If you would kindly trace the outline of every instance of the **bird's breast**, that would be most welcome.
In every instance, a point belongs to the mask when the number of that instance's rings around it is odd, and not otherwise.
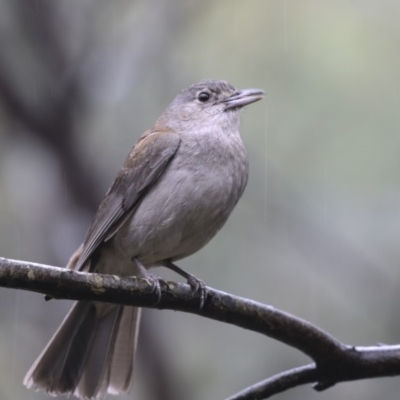
[[[181,144],[177,153],[160,178],[143,199],[132,217],[115,237],[115,246],[122,251],[128,250],[129,255],[141,258],[142,262],[148,265],[156,264],[165,259],[175,260],[194,253],[206,244],[218,231],[226,221],[243,192],[247,182],[248,166],[246,152],[239,136],[229,140],[212,137],[182,138]]]

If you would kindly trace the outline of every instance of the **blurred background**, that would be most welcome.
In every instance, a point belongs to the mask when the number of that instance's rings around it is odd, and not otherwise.
[[[182,88],[205,78],[226,79],[238,88],[259,87],[267,91],[266,99],[243,111],[242,136],[249,153],[251,170],[248,189],[225,227],[204,250],[178,264],[216,288],[272,305],[313,322],[347,344],[400,343],[400,154],[400,3],[396,0],[271,0],[179,1],[81,0],[0,0],[0,256],[62,266],[81,242],[95,210],[134,143]],[[216,400],[225,398],[251,384],[283,370],[309,362],[304,355],[273,340],[236,327],[177,312],[145,310],[132,394],[122,399],[161,400]],[[22,387],[23,377],[72,305],[67,301],[44,302],[42,295],[0,288],[0,399],[42,400],[48,397]],[[281,399],[398,399],[400,377],[342,384],[318,394],[306,385],[275,397]],[[177,276],[158,269],[157,273],[176,281]]]

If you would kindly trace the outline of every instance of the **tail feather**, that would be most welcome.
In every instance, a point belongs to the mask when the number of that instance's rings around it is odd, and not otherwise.
[[[28,372],[23,383],[29,388],[41,389],[52,395],[62,393],[69,394],[73,393],[80,398],[101,398],[107,393],[125,393],[130,387],[132,376],[134,352],[136,347],[137,333],[140,316],[140,310],[134,307],[115,306],[107,304],[81,301],[74,305],[53,337]]]
[[[75,393],[78,397],[97,398],[104,397],[107,391],[109,380],[110,365],[118,329],[121,318],[123,307],[113,307],[107,314],[97,321],[96,331],[98,332],[92,340],[90,344],[90,349],[85,364],[84,372]]]
[[[133,358],[136,351],[141,313],[141,308],[133,307],[124,307],[114,350],[111,365],[109,389],[108,393],[116,395],[129,392],[132,383],[133,369]],[[129,323],[129,321],[134,321],[133,323]]]
[[[54,352],[52,348],[46,353],[48,358],[45,363],[40,362],[42,375],[46,376],[49,370],[54,369],[54,374],[50,388],[50,392],[57,392],[72,393],[79,381],[84,367],[88,349],[87,344],[90,342],[94,332],[93,328],[96,323],[96,311],[91,303],[82,304],[78,303],[74,307],[74,314],[67,320],[72,326],[63,326],[62,331],[67,333],[71,330],[71,335],[67,339],[55,337],[63,341],[54,342]],[[58,353],[64,353],[62,357],[57,356],[54,366],[51,365],[54,355]],[[78,322],[74,325],[74,317],[77,313]]]
[[[26,375],[23,382],[28,388],[35,387],[45,388],[47,393],[56,393],[61,384],[63,387],[59,389],[64,393],[70,393],[79,378],[80,377],[76,377],[79,367],[83,362],[77,363],[77,368],[65,372],[65,367],[68,358],[71,358],[70,353],[71,346],[83,322],[87,322],[93,319],[93,312],[90,313],[91,308],[90,303],[84,302],[77,302],[71,309],[58,329]],[[84,357],[86,352],[78,352],[77,356]]]

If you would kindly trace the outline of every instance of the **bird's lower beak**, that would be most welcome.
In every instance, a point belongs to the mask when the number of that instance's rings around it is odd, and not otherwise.
[[[260,89],[245,89],[236,92],[231,96],[223,101],[225,104],[225,111],[233,108],[240,108],[257,101],[262,99],[264,96],[264,91]]]

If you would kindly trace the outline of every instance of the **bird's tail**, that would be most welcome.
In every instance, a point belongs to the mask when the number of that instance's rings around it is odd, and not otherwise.
[[[79,301],[72,308],[48,344],[25,376],[24,383],[27,387],[43,390],[49,394],[54,395],[62,393],[75,395],[80,398],[102,398],[108,393],[115,395],[128,392],[132,384],[133,363],[137,340],[141,309],[136,307],[120,306],[102,303]]]

